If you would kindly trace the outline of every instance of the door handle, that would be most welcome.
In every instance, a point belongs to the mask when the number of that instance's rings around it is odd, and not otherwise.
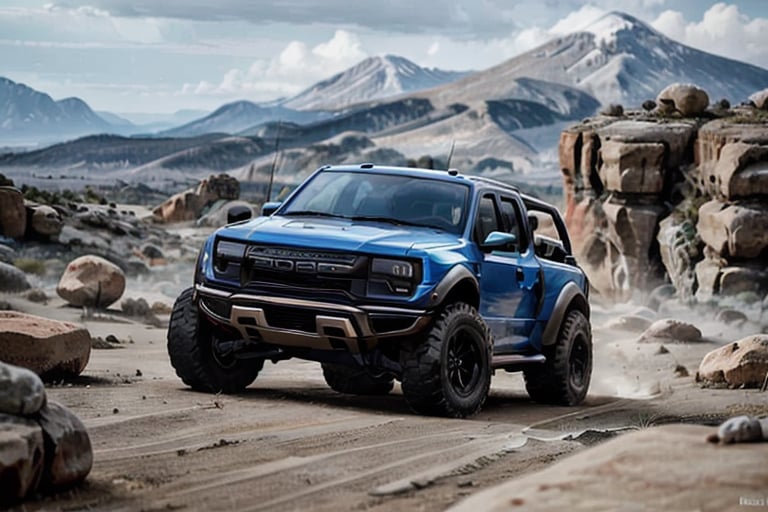
[[[517,266],[515,276],[516,274],[516,279],[519,281],[523,281],[525,276],[523,271],[522,268],[518,267]]]

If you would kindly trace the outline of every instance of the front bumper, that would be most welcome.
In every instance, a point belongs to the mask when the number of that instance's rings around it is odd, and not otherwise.
[[[375,305],[364,305],[352,306],[312,300],[268,296],[219,290],[199,284],[195,286],[195,298],[200,311],[215,322],[231,326],[246,340],[288,347],[299,347],[326,350],[344,350],[354,353],[365,352],[375,347],[381,339],[412,335],[424,329],[432,320],[427,311]]]

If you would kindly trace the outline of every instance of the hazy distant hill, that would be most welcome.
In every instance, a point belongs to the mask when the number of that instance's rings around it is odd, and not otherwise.
[[[348,69],[316,84],[282,103],[285,107],[301,110],[336,110],[357,103],[380,99],[431,88],[454,81],[468,74],[468,72],[445,71],[434,68],[424,68],[403,57],[387,55],[368,58]]]
[[[258,124],[275,120],[282,120],[288,122],[304,123],[313,121],[327,116],[327,114],[308,112],[302,112],[278,106],[265,106],[247,101],[239,101],[226,104],[206,116],[178,127],[160,132],[161,136],[176,137],[184,137],[195,136],[207,133],[217,132],[234,134]]]
[[[80,98],[71,98],[55,101],[47,94],[37,91],[25,85],[0,77],[0,141],[40,137],[72,137],[88,133],[110,132],[114,126],[97,114]]]

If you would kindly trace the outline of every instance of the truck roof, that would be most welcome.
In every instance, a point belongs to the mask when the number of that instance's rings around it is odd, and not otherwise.
[[[501,188],[520,193],[516,186],[491,179],[477,176],[463,175],[456,169],[429,169],[410,167],[386,166],[382,166],[369,163],[361,164],[337,165],[326,165],[317,170],[335,170],[349,172],[359,172],[363,173],[373,171],[395,174],[403,174],[415,177],[431,179],[437,179],[442,181],[459,182],[465,183],[469,181],[482,185]]]

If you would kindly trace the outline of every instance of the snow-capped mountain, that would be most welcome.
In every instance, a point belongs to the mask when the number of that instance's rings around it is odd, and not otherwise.
[[[733,104],[741,102],[754,92],[768,86],[768,70],[687,47],[663,35],[639,20],[627,14],[614,12],[605,15],[591,24],[568,35],[554,39],[541,46],[489,69],[468,77],[455,85],[466,91],[481,91],[486,95],[494,95],[507,83],[522,77],[527,77],[577,87],[589,93],[604,104],[617,103],[636,108],[646,99],[654,99],[663,88],[674,82],[694,83],[706,90],[712,101],[727,97]]]
[[[358,103],[426,89],[452,82],[466,75],[465,72],[444,71],[434,68],[424,68],[403,57],[388,55],[368,58],[348,69],[316,84],[284,102],[283,106],[300,110],[334,110]]]
[[[95,113],[85,102],[78,98],[71,98],[55,101],[48,95],[6,78],[0,77],[0,138],[5,140],[32,136],[59,137],[71,137],[87,133],[110,131],[114,126]]]

